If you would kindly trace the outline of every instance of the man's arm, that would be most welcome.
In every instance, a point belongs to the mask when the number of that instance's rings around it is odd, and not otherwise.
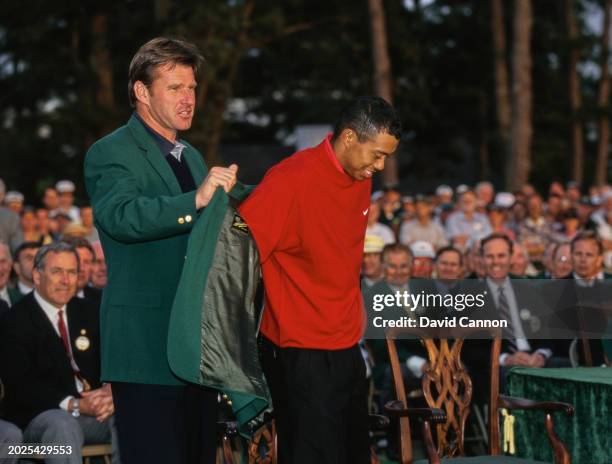
[[[227,193],[236,182],[237,165],[227,168],[216,167],[211,170],[198,190],[174,196],[166,195],[147,196],[142,192],[135,164],[121,156],[104,149],[99,145],[94,145],[87,155],[85,163],[85,176],[87,189],[91,199],[97,223],[103,231],[116,240],[131,243],[161,239],[190,230],[197,216],[198,210],[206,206],[217,188],[222,187]]]

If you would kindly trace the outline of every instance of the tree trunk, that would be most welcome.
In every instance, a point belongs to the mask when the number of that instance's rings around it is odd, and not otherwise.
[[[98,78],[96,93],[96,101],[98,105],[106,110],[113,110],[115,107],[113,88],[113,75],[112,58],[107,43],[107,28],[108,18],[107,13],[100,12],[94,15],[92,22],[92,45],[91,60],[92,68]]]
[[[509,91],[508,66],[506,56],[506,48],[505,27],[502,0],[492,0],[492,24],[491,22],[494,51],[494,64],[496,107],[500,134],[507,152],[510,141],[511,113],[511,109]]]
[[[487,137],[487,118],[488,112],[486,95],[482,93],[479,98],[479,118],[480,122],[479,126],[479,162],[480,166],[479,171],[481,180],[489,180],[490,175],[489,164],[489,153]]]
[[[518,189],[528,181],[530,171],[532,131],[532,81],[531,77],[532,63],[530,47],[532,20],[531,0],[516,0],[515,5],[513,62],[513,97],[511,131],[511,168],[507,174],[507,184],[514,190]]]
[[[228,60],[228,72],[223,81],[223,85],[220,86],[209,111],[212,111],[211,126],[209,137],[204,152],[204,156],[206,163],[210,166],[215,165],[219,163],[218,150],[224,123],[224,115],[228,102],[232,95],[232,90],[236,77],[241,57],[249,45],[249,31],[251,18],[255,4],[253,0],[245,1],[242,11],[241,24],[236,43],[232,53]]]
[[[376,94],[393,104],[391,67],[387,44],[387,37],[383,4],[381,0],[368,0],[370,19],[374,73],[374,90]],[[383,181],[386,186],[393,186],[398,184],[398,166],[396,157],[392,156],[386,160],[385,167],[383,174]]]
[[[578,32],[573,5],[573,0],[565,0],[566,20],[570,45],[569,68],[569,90],[571,114],[572,158],[572,178],[580,184],[583,180],[584,153],[583,128],[578,113],[582,105],[582,99],[579,76],[577,70],[577,66],[580,56],[580,52],[577,46]]]
[[[601,77],[598,92],[598,103],[599,117],[598,121],[599,135],[597,150],[597,157],[595,177],[595,181],[596,185],[603,185],[607,182],[609,141],[610,137],[610,125],[608,113],[610,86],[609,56],[610,24],[610,14],[611,0],[605,0],[604,5],[604,21],[601,45]]]

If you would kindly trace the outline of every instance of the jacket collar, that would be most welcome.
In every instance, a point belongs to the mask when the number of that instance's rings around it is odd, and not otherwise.
[[[182,191],[175,175],[155,142],[142,124],[135,115],[132,115],[128,121],[127,126],[131,132],[137,144],[145,153],[145,158],[157,172],[165,183],[172,195],[180,195]],[[197,187],[202,181],[204,176],[203,163],[198,163],[196,157],[201,156],[190,145],[185,143],[186,147],[183,151],[182,155],[186,161]]]

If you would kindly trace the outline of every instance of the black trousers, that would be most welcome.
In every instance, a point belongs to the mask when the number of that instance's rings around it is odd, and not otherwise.
[[[168,386],[113,382],[112,389],[115,408],[115,418],[122,464],[170,464],[215,464],[217,441],[216,429],[218,410],[217,391],[196,386]]]
[[[262,366],[271,392],[278,439],[278,464],[370,464],[370,455],[367,398],[367,385],[364,361],[357,345],[343,350],[323,350],[292,348],[280,348],[261,336],[259,341]]]

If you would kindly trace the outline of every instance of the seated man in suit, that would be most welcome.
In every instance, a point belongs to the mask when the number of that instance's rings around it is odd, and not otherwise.
[[[382,255],[384,274],[384,279],[364,291],[364,303],[370,315],[375,295],[393,295],[397,292],[411,292],[411,273],[413,258],[411,251],[407,246],[395,243],[384,247]],[[418,388],[426,361],[424,357],[425,351],[419,341],[413,340],[397,340],[396,343],[405,383],[408,389]],[[382,403],[392,399],[393,389],[385,340],[369,340],[368,344],[372,350],[375,364],[373,371],[373,375],[376,386],[381,391]],[[395,308],[399,310],[404,308]]]
[[[481,251],[486,271],[485,286],[487,293],[485,300],[485,305],[491,314],[508,321],[508,327],[503,334],[502,352],[499,361],[502,367],[516,366],[543,367],[553,362],[552,349],[536,338],[543,322],[541,318],[543,302],[533,290],[530,282],[511,279],[510,272],[513,249],[513,243],[506,235],[494,233],[482,240]]]
[[[24,441],[30,443],[59,444],[72,446],[72,453],[60,462],[82,464],[81,447],[88,443],[102,443],[111,441],[113,402],[110,386],[100,384],[100,367],[98,313],[86,300],[75,298],[79,267],[78,255],[73,247],[65,243],[55,243],[41,248],[35,258],[33,277],[35,290],[26,296],[9,311],[0,327],[0,375],[6,388],[4,406],[6,418],[23,429]],[[116,440],[112,440],[114,450],[113,463],[118,462]]]
[[[562,327],[579,338],[578,361],[581,365],[598,366],[604,363],[604,358],[601,338],[610,338],[609,334],[603,334],[612,319],[612,281],[609,275],[603,272],[603,247],[601,241],[594,232],[580,232],[575,236],[570,245],[570,252],[573,271],[564,279],[551,282],[549,286],[548,293],[555,311],[551,326],[556,327]],[[558,351],[563,352],[567,357],[572,339],[557,340]]]
[[[16,249],[14,256],[13,269],[17,277],[17,282],[15,290],[20,294],[19,299],[13,303],[15,303],[32,291],[34,286],[32,276],[34,258],[40,246],[40,242],[24,242]]]

